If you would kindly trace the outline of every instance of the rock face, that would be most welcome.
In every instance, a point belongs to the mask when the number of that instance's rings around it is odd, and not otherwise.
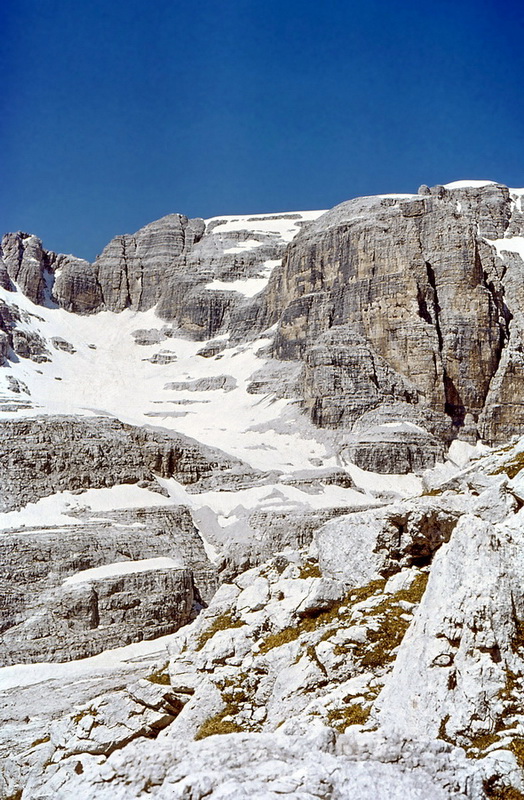
[[[2,264],[0,271],[0,283],[5,289],[12,290],[14,281],[26,296],[36,304],[45,304],[49,299],[48,285],[52,280],[52,272],[55,254],[44,250],[41,242],[36,236],[25,233],[19,232],[6,234],[2,238],[0,253]]]
[[[35,417],[26,419],[0,421],[0,496],[3,510],[7,511],[59,491],[106,487],[124,483],[138,483],[155,484],[154,476],[171,477],[191,485],[214,484],[221,473],[233,482],[244,474],[255,474],[239,462],[211,448],[207,448],[184,436],[164,434],[143,428],[137,428],[108,418],[54,417]]]
[[[459,516],[455,509],[442,507],[442,502],[436,503],[429,498],[415,500],[384,508],[358,512],[341,516],[326,523],[315,532],[315,538],[319,560],[323,573],[339,579],[349,584],[360,585],[394,574],[404,567],[423,566],[431,562],[433,554],[451,535]]]
[[[512,337],[521,342],[519,331],[510,324],[518,309],[516,293],[521,281],[522,263],[515,254],[506,268],[488,241],[523,233],[519,214],[512,221],[509,189],[496,183],[479,188],[446,189],[440,186],[407,199],[365,198],[346,202],[322,216],[289,245],[281,268],[274,271],[256,320],[260,329],[278,324],[274,350],[278,358],[306,360],[304,395],[314,421],[329,428],[354,422],[363,411],[392,400],[400,400],[446,414],[458,432],[479,422],[480,415],[489,416],[491,428],[481,419],[481,434],[491,441],[498,441],[492,395],[488,398],[492,381],[502,382],[498,367],[508,375],[505,355]],[[502,406],[509,392],[497,400]]]
[[[503,742],[514,723],[523,724],[520,709],[514,705],[515,683],[524,671],[520,626],[524,605],[520,576],[523,553],[521,530],[516,523],[496,527],[469,514],[460,521],[451,540],[436,557],[425,597],[416,620],[400,650],[391,680],[377,702],[381,722],[419,737],[437,735],[476,749],[482,749],[482,736]],[[469,563],[468,575],[464,577],[460,564]],[[409,659],[409,682],[402,671]]]
[[[524,427],[524,220],[521,191],[479,182],[420,189],[418,195],[360,198],[320,215],[297,214],[192,221],[176,213],[112,241],[94,263],[44,251],[38,239],[21,233],[4,236],[0,258],[0,496],[0,800],[70,797],[293,798],[440,800],[521,800],[524,796],[524,536],[524,441],[505,442]],[[505,446],[491,451],[478,438]]]
[[[98,281],[96,268],[87,261],[69,256],[59,255],[56,260],[55,278],[53,288],[53,295],[58,305],[68,311],[76,313],[88,313],[98,310],[103,307],[103,298],[102,289]]]
[[[193,618],[197,604],[210,600],[217,586],[216,570],[207,558],[202,542],[186,508],[169,506],[159,508],[81,515],[76,524],[32,529],[9,530],[0,536],[1,564],[0,584],[2,596],[9,598],[9,602],[1,608],[0,635],[3,664],[43,660],[69,660],[93,655],[109,647],[117,647],[170,633]]]
[[[201,239],[205,229],[203,220],[189,220],[180,214],[172,214],[146,226],[132,236],[126,235],[117,237],[109,243],[94,264],[94,268],[101,294],[101,302],[108,308],[115,311],[120,311],[128,307],[138,310],[144,310],[152,307],[158,302],[164,291],[166,283],[177,280],[183,263],[179,256],[191,249],[192,245]]]
[[[460,489],[326,522],[316,536],[320,561],[304,552],[282,553],[222,586],[192,625],[180,630],[169,643],[169,690],[180,705],[155,747],[118,725],[123,698],[103,695],[51,726],[47,769],[33,770],[27,789],[42,799],[74,789],[87,797],[139,797],[145,784],[153,796],[185,796],[247,797],[242,786],[275,797],[352,797],[358,773],[364,781],[360,796],[386,798],[405,791],[407,797],[481,800],[522,797],[522,621],[524,614],[520,577],[524,545],[520,531],[522,512],[514,498],[520,482],[509,484],[502,472],[510,471],[516,453],[487,457],[484,467],[463,472]],[[373,562],[373,553],[381,553],[381,563],[364,573],[361,565]],[[109,738],[106,720],[116,720]],[[225,754],[235,753],[234,764]],[[366,528],[375,534],[362,537]]]
[[[22,325],[31,319],[31,315],[21,311],[0,299],[0,354],[2,358],[0,365],[7,364],[7,360],[18,357],[27,358],[38,363],[49,361],[49,352],[45,341],[35,332],[24,329]]]
[[[35,303],[54,303],[72,312],[146,310],[155,306],[162,319],[174,320],[183,332],[200,340],[229,330],[237,341],[277,325],[273,356],[303,363],[300,394],[314,424],[330,429],[351,428],[365,413],[401,402],[408,421],[415,423],[421,409],[435,418],[417,436],[401,435],[383,439],[383,448],[397,455],[370,460],[366,437],[354,443],[350,458],[361,467],[391,472],[425,468],[437,459],[439,444],[432,439],[436,426],[445,445],[453,437],[499,443],[522,430],[521,348],[524,328],[520,310],[524,294],[522,261],[512,242],[524,232],[521,208],[504,185],[489,183],[482,185],[422,188],[417,196],[362,198],[343,203],[307,225],[284,250],[285,240],[269,227],[249,231],[249,225],[218,219],[207,222],[173,213],[140,229],[136,234],[119,236],[110,242],[93,265],[73,257],[46,253],[37,237],[19,233],[3,237],[1,283],[11,289],[14,281]],[[260,281],[261,294],[241,296],[235,284],[253,278]],[[8,344],[23,357],[33,357],[36,344],[18,340]],[[275,267],[266,290],[261,275],[267,273],[266,264]],[[2,323],[2,330],[13,338],[12,329]],[[279,216],[268,217],[278,230]]]
[[[79,574],[68,580],[50,596],[48,589],[45,605],[25,621],[2,635],[3,666],[25,662],[70,660],[95,655],[108,648],[121,647],[144,638],[154,638],[173,632],[190,621],[195,612],[192,574],[189,570],[178,567],[176,562],[161,568],[168,559],[161,558],[158,566],[153,558],[148,564],[137,562],[129,565],[127,573],[122,562],[106,566],[107,573],[112,568],[116,573],[99,576]],[[131,571],[135,567],[145,567],[140,571]]]

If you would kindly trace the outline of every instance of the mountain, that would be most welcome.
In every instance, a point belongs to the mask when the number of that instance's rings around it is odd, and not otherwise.
[[[506,798],[524,797],[524,604],[523,573],[524,436],[524,191],[488,181],[463,181],[407,194],[357,198],[327,211],[194,219],[175,213],[111,241],[93,263],[46,250],[37,237],[21,232],[4,235],[0,253],[0,618],[2,714],[0,800],[62,798],[314,798]]]

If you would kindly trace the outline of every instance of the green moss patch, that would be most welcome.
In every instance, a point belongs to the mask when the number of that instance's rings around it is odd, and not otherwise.
[[[78,712],[72,716],[72,720],[76,725],[83,719],[88,716],[93,716],[93,717],[97,716],[98,712],[96,708],[92,707],[87,708],[82,710]]]
[[[39,738],[32,742],[31,747],[32,748],[36,747],[42,744],[47,743],[51,740],[49,735],[46,735],[40,738]]]
[[[241,732],[242,729],[234,720],[224,719],[225,717],[230,716],[230,711],[226,708],[225,710],[212,717],[204,722],[199,729],[195,737],[195,740],[200,740],[213,735],[220,735]]]
[[[201,650],[208,641],[219,631],[235,628],[243,627],[246,624],[230,612],[226,612],[213,620],[207,629],[206,629],[201,633],[195,648],[197,650]]]
[[[300,573],[299,577],[302,579],[313,578],[321,578],[322,576],[318,562],[312,561],[307,561],[300,569]]]
[[[394,660],[394,651],[400,644],[410,624],[409,616],[399,603],[403,601],[415,604],[420,602],[426,587],[429,573],[420,573],[415,579],[409,588],[390,595],[384,595],[377,604],[369,612],[367,616],[367,622],[373,622],[373,627],[369,628],[366,642],[351,647],[352,655],[363,667],[372,670],[384,667]],[[346,653],[347,646],[339,645],[335,650],[336,655]]]
[[[370,707],[365,707],[359,703],[350,701],[345,703],[343,707],[333,709],[328,712],[328,724],[340,733],[343,733],[346,728],[351,725],[364,725],[369,717],[370,711]]]
[[[199,740],[212,735],[233,733],[245,730],[245,728],[241,726],[235,721],[237,716],[240,712],[243,704],[251,700],[251,694],[246,684],[250,677],[245,673],[241,673],[235,681],[230,680],[225,680],[222,686],[222,698],[225,704],[223,709],[218,713],[203,723],[196,735],[195,739]],[[248,729],[253,730],[252,725]]]
[[[150,675],[146,676],[146,680],[153,683],[161,685],[171,685],[168,669],[168,664],[166,661],[165,665],[158,670],[151,673]]]
[[[514,455],[514,457],[501,465],[491,473],[492,475],[505,474],[512,480],[524,467],[524,452],[521,452]]]

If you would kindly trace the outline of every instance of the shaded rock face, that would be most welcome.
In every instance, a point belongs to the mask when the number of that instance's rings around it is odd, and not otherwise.
[[[114,311],[120,311],[129,307],[135,310],[145,310],[155,305],[160,298],[166,283],[177,272],[175,265],[179,256],[201,238],[205,228],[203,220],[189,220],[182,215],[172,214],[148,225],[133,235],[118,236],[108,244],[93,266],[101,292],[101,299],[105,306]]]
[[[506,384],[515,386],[504,354],[513,331],[510,325],[521,283],[516,264],[509,265],[512,275],[506,280],[504,266],[486,239],[503,239],[511,220],[511,203],[508,188],[494,183],[479,189],[448,189],[437,187],[411,199],[363,198],[345,203],[328,212],[297,236],[288,247],[282,266],[273,273],[256,320],[259,329],[278,324],[274,353],[280,359],[305,359],[304,396],[313,419],[322,426],[334,427],[354,419],[362,409],[376,406],[388,399],[417,403],[449,416],[458,431],[472,419],[476,424],[488,401],[490,386],[500,367],[508,374]],[[491,441],[497,440],[497,413],[488,413],[489,421],[482,424],[483,434]],[[523,228],[517,219],[512,220],[513,235]],[[508,279],[516,285],[506,293]]]
[[[410,736],[435,736],[478,749],[484,747],[483,738],[503,739],[520,718],[521,705],[513,696],[519,693],[523,671],[521,621],[523,612],[522,573],[522,533],[519,524],[499,525],[481,521],[472,515],[465,515],[460,521],[451,540],[437,555],[419,614],[402,645],[389,683],[377,700],[377,716],[384,726],[394,726],[401,734],[408,730]],[[462,566],[465,562],[470,565],[466,577]],[[409,681],[404,670],[409,662]]]
[[[170,214],[144,227],[135,233],[117,236],[105,248],[93,264],[70,255],[59,255],[44,250],[39,238],[23,233],[5,234],[0,251],[0,286],[13,291],[15,282],[24,294],[35,303],[58,306],[74,313],[93,313],[104,309],[119,312],[127,308],[141,312],[157,305],[157,312],[163,319],[176,321],[184,332],[198,339],[207,339],[229,324],[232,310],[239,305],[241,318],[248,313],[243,307],[250,307],[241,294],[227,286],[228,282],[259,275],[264,263],[282,258],[285,244],[278,232],[254,232],[250,230],[250,221],[246,220],[246,229],[221,231],[222,219],[212,220],[208,227],[202,219],[190,219],[180,214]],[[215,279],[224,282],[223,290],[209,290],[206,285]]]
[[[206,447],[178,434],[171,435],[131,426],[110,418],[37,417],[27,419],[5,420],[0,423],[0,506],[4,512],[58,491],[108,487],[116,484],[145,482],[155,486],[154,476],[175,477],[183,483],[203,486],[208,479],[214,484],[221,473],[230,475],[231,469],[240,467],[240,463],[211,448]]]
[[[322,573],[351,585],[361,585],[381,577],[388,577],[405,567],[424,567],[431,563],[433,555],[444,542],[448,541],[457,523],[459,515],[456,511],[444,508],[443,504],[426,498],[400,503],[396,506],[351,513],[327,522],[314,533]]]
[[[45,304],[49,297],[48,284],[51,279],[51,273],[56,254],[44,250],[41,242],[36,236],[20,232],[5,234],[2,239],[0,250],[0,284],[4,289],[13,290],[12,282],[16,283],[24,294],[36,304]]]
[[[29,320],[30,316],[27,312],[21,312],[16,308],[0,300],[0,363],[19,356],[30,359],[38,363],[49,361],[49,353],[45,341],[33,331],[26,331],[18,325]]]

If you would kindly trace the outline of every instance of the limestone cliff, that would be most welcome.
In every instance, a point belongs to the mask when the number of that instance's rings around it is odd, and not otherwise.
[[[479,433],[492,442],[507,438],[509,425],[505,416],[505,431],[499,435],[497,415],[492,406],[515,401],[515,392],[505,392],[499,370],[508,373],[507,352],[520,339],[520,327],[511,324],[519,309],[518,288],[521,284],[522,262],[517,255],[503,261],[489,241],[522,234],[521,212],[512,215],[512,200],[508,188],[498,184],[467,188],[422,187],[418,196],[362,198],[342,204],[318,219],[289,245],[281,267],[272,276],[256,322],[262,328],[278,324],[274,354],[283,359],[304,359],[306,366],[304,387],[306,403],[318,424],[330,427],[354,421],[364,410],[394,398],[448,415],[455,428],[471,437],[482,413]],[[489,391],[495,380],[504,396]],[[519,421],[511,433],[519,433]],[[336,334],[336,351],[331,345]]]

